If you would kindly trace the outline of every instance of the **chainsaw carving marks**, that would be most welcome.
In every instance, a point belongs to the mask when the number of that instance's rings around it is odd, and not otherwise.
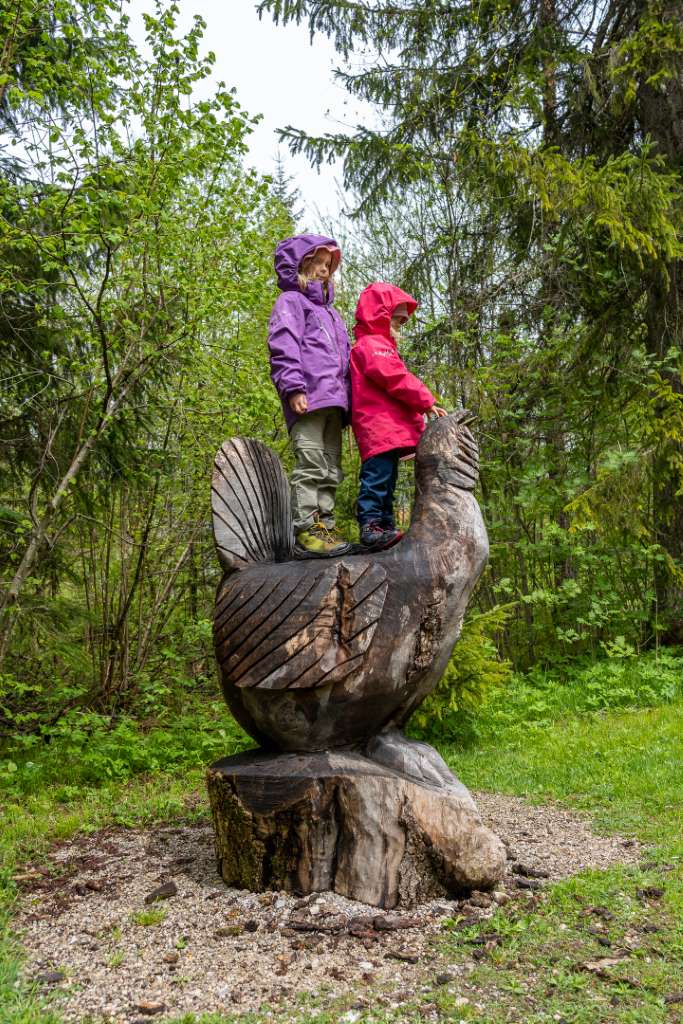
[[[315,689],[342,680],[357,668],[370,645],[383,609],[387,590],[387,573],[382,565],[358,558],[317,564],[315,573],[311,573],[311,563],[262,566],[246,574],[234,573],[225,578],[218,595],[214,622],[216,651],[224,681],[231,686],[266,690]]]

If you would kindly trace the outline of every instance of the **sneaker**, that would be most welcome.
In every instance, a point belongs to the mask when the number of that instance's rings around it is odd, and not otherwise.
[[[360,537],[361,544],[366,550],[377,551],[382,550],[396,542],[400,538],[392,536],[400,531],[392,530],[385,530],[378,521],[371,521],[361,526]]]
[[[402,531],[393,526],[383,526],[383,531],[386,539],[385,548],[389,548],[395,545],[402,539],[404,535]]]
[[[341,556],[351,551],[351,545],[334,529],[328,529],[321,521],[316,521],[308,528],[297,533],[294,551],[295,558],[324,558]]]

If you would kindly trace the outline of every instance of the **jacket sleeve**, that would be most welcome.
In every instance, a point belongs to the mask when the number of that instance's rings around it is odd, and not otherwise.
[[[354,360],[362,372],[390,395],[414,411],[425,412],[435,404],[435,398],[421,380],[408,371],[396,350],[390,345],[380,339],[372,339],[368,344],[355,346],[353,350]]]
[[[350,359],[352,348],[347,329],[343,319],[338,311],[334,310],[334,315],[337,326],[337,338],[341,336],[343,347],[342,356],[344,363],[344,379],[347,395],[347,411],[343,418],[345,426],[350,423],[352,395],[350,371]]]
[[[305,378],[301,362],[301,349],[300,345],[305,329],[305,317],[303,309],[295,294],[284,293],[277,298],[269,323],[268,343],[270,355],[271,378],[281,398],[299,392],[306,392]]]

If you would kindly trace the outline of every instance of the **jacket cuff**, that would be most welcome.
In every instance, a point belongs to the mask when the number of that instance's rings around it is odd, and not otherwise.
[[[429,400],[425,395],[424,401],[421,405],[419,411],[423,413],[428,411],[432,406],[436,404],[436,398],[429,393]]]

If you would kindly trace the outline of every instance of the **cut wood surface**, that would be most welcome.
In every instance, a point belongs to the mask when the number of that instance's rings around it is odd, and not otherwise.
[[[280,754],[252,751],[219,761],[208,770],[208,786],[215,828],[219,872],[228,885],[254,890],[278,889],[308,893],[327,889],[373,906],[388,908],[412,906],[425,899],[490,887],[503,876],[506,855],[502,842],[483,824],[468,792],[456,782],[452,787],[422,784],[355,752]]]

